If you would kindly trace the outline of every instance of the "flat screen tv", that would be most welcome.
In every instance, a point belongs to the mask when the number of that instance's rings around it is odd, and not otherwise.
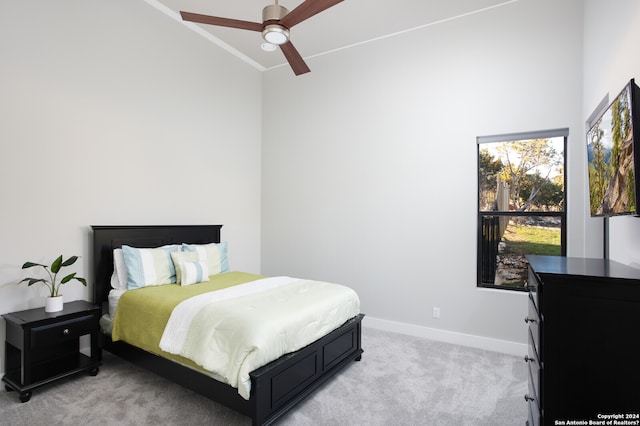
[[[588,174],[590,205],[590,215],[595,216],[638,215],[639,194],[636,188],[640,188],[640,178],[637,168],[640,163],[640,90],[632,79],[603,112],[598,117],[587,133]]]

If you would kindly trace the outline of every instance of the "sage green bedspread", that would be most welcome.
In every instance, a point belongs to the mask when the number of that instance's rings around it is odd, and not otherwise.
[[[165,327],[174,308],[183,301],[193,296],[264,278],[263,276],[242,272],[228,272],[209,277],[209,281],[184,287],[177,284],[172,284],[148,287],[127,291],[120,297],[113,322],[112,340],[117,341],[121,340],[144,350],[179,362],[202,371],[206,371],[189,359],[162,351],[159,346]]]

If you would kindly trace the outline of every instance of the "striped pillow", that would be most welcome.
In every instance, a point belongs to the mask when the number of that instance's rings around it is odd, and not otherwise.
[[[123,244],[122,251],[128,279],[127,286],[128,290],[149,286],[176,283],[176,272],[169,253],[180,250],[180,246],[176,245],[167,246],[156,248],[134,248]]]
[[[209,276],[207,263],[203,261],[197,261],[193,262],[181,262],[178,267],[181,272],[181,279],[180,284],[183,286],[199,283],[207,281]]]
[[[170,255],[176,271],[176,282],[180,284],[182,283],[182,275],[180,265],[186,262],[205,261],[206,263],[206,258],[202,259],[197,251],[189,252],[180,251],[176,252],[172,252]]]
[[[210,275],[213,275],[229,271],[229,268],[227,256],[227,242],[220,242],[222,243],[198,244],[190,244],[182,243],[182,250],[185,252],[191,252],[195,251],[198,252],[202,260],[206,259],[208,267],[208,271]]]

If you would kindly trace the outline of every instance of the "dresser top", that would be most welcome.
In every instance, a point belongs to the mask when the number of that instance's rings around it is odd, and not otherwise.
[[[640,280],[640,269],[634,268],[615,261],[602,259],[552,256],[529,255],[527,258],[533,270],[538,274],[548,274],[573,276],[600,277]]]

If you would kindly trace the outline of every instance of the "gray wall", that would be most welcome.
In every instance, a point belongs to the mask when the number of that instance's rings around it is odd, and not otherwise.
[[[24,276],[19,267],[27,260],[49,263],[60,254],[83,256],[76,271],[91,281],[90,225],[133,224],[224,224],[223,238],[229,241],[232,268],[260,272],[260,199],[261,73],[141,1],[30,0],[0,2],[0,199],[2,204],[0,226],[0,314],[44,305],[45,287],[15,285]],[[90,299],[90,290],[73,281],[62,288],[66,300]],[[0,347],[0,375],[4,369],[4,343]],[[0,319],[0,341],[4,341],[4,321]]]
[[[574,154],[583,148],[582,67],[583,6],[581,1],[518,1],[475,14],[308,60],[313,73],[291,81],[286,69],[265,72],[263,103],[263,162],[262,265],[264,274],[286,273],[349,284],[360,293],[366,324],[516,353],[522,351],[526,338],[526,294],[476,289],[477,136],[569,127],[569,249],[575,256],[583,253],[584,201],[581,157]],[[433,306],[441,307],[441,319],[432,319]]]
[[[633,0],[618,0],[610,2],[599,0],[587,0],[585,4],[584,27],[584,94],[583,117],[588,117],[608,92],[611,100],[617,95],[631,78],[635,78],[636,84],[640,84],[640,6],[640,2]],[[640,268],[640,218],[626,216],[609,219],[610,229],[610,258]],[[602,253],[602,230],[603,218],[588,218],[586,233],[593,243],[587,245],[587,253],[592,257],[600,257]],[[588,197],[586,184],[584,197]]]

